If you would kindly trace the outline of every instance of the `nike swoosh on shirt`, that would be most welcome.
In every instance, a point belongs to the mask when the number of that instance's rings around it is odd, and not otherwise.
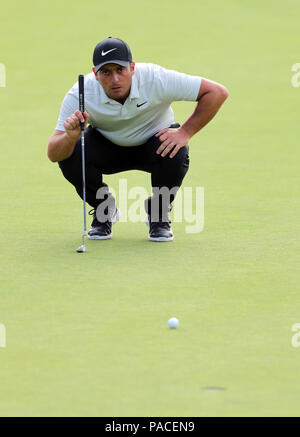
[[[142,106],[147,103],[147,101],[145,101],[145,102],[141,104],[137,104],[137,108],[138,107]]]
[[[104,56],[111,52],[112,51],[116,50],[118,48],[114,48],[112,49],[105,52],[104,53],[103,49],[101,55]]]

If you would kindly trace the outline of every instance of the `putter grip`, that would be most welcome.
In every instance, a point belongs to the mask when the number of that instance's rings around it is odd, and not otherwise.
[[[79,75],[78,78],[79,100],[79,110],[80,110],[82,114],[85,110],[84,105],[84,77],[83,75]],[[80,127],[82,131],[84,128],[84,123],[80,122]]]

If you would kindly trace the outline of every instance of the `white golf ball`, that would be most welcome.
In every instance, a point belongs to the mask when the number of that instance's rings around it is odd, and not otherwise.
[[[179,320],[177,318],[173,317],[168,320],[168,324],[171,329],[173,329],[177,328],[179,324]]]

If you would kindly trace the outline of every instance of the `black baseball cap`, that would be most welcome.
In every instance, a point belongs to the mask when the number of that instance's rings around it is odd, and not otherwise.
[[[132,60],[132,56],[131,51],[127,43],[120,39],[111,37],[108,38],[98,43],[94,50],[93,57],[93,62],[96,73],[104,64],[114,63],[126,67]]]

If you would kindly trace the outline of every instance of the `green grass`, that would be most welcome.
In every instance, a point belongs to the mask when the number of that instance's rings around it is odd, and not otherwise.
[[[299,1],[241,1],[200,3],[196,0],[185,2],[167,0],[147,2],[117,0],[113,5],[91,1],[83,7],[81,2],[8,2],[2,8],[0,63],[7,65],[7,87],[0,89],[2,111],[0,181],[2,246],[0,256],[0,322],[6,324],[7,348],[0,348],[0,415],[49,416],[83,415],[114,416],[287,416],[299,414],[300,391],[296,382],[300,350],[291,346],[291,325],[300,321],[299,308],[299,215],[299,110],[300,88],[291,87],[291,66],[299,61],[298,32]],[[229,89],[230,97],[216,118],[190,141],[191,166],[184,182],[185,186],[203,186],[205,190],[205,228],[200,234],[185,234],[185,223],[174,223],[175,241],[169,244],[152,244],[147,241],[147,230],[143,223],[120,223],[115,226],[113,241],[88,241],[86,255],[75,254],[82,232],[82,203],[60,172],[46,157],[46,144],[54,128],[63,96],[76,80],[78,74],[90,72],[92,51],[97,42],[109,35],[121,37],[130,43],[135,61],[151,62],[221,82]],[[120,175],[128,178],[128,184],[150,187],[149,174],[129,172]],[[174,108],[180,123],[192,112],[193,103],[175,103]],[[168,330],[167,321],[172,315],[180,318],[180,328]],[[119,174],[104,179],[116,188]],[[202,389],[209,386],[223,387],[223,391],[209,392]]]

